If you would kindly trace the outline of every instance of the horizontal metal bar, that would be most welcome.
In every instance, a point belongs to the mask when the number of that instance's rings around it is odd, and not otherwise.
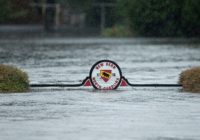
[[[31,84],[28,86],[33,87],[80,87],[84,85],[84,84],[87,80],[88,79],[90,78],[88,77],[87,77],[81,82],[83,83],[71,84]]]
[[[180,87],[183,85],[177,84],[133,84],[129,83],[129,86],[136,87]]]
[[[81,84],[30,84],[30,87],[79,87],[83,86],[82,82]],[[180,87],[183,85],[177,84],[130,84],[130,83],[127,85],[134,87]]]
[[[136,87],[180,87],[183,85],[179,84],[134,84],[130,83],[124,76],[122,78],[126,81],[129,86]]]
[[[61,84],[63,83],[59,84],[30,84],[30,87],[79,87],[84,86],[85,82],[90,78],[88,77],[87,77],[81,82],[83,83],[71,84]],[[180,87],[183,85],[179,84],[133,84],[128,81],[125,77],[122,77],[124,81],[125,80],[129,86],[136,87]]]
[[[83,86],[82,82],[81,84],[30,84],[30,87],[78,87]]]

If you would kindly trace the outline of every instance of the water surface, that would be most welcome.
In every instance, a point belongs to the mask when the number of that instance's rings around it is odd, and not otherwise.
[[[33,140],[38,139],[47,140],[64,139],[75,140],[73,139],[88,140],[92,139],[107,140],[114,139],[119,140],[123,139],[128,140],[136,139],[143,140],[189,140],[187,139],[196,140],[200,138],[199,128],[200,128],[200,94],[181,92],[181,88],[154,88],[144,87],[142,88],[130,88],[113,91],[98,91],[91,89],[67,89],[63,88],[53,89],[32,89],[30,93],[10,94],[0,94],[0,139],[5,140],[11,140],[16,139],[25,140],[29,139]],[[181,71],[190,67],[199,66],[200,58],[200,42],[192,40],[173,39],[115,39],[93,38],[47,38],[32,38],[20,39],[16,38],[8,39],[0,39],[0,63],[13,65],[21,68],[27,72],[31,83],[37,84],[42,83],[76,83],[88,76],[91,66],[97,61],[103,59],[109,59],[118,63],[122,70],[124,76],[132,83],[140,84],[151,83],[176,84]]]

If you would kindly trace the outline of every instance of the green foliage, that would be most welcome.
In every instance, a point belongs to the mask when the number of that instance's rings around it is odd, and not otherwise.
[[[116,25],[110,28],[106,28],[102,33],[103,36],[108,37],[127,37],[131,36],[131,34],[129,30],[128,31],[127,27],[120,25]]]
[[[0,65],[0,93],[15,92],[23,92],[28,91],[29,87],[29,83],[27,74],[26,73],[22,71],[17,68],[10,66],[4,65]]]
[[[180,74],[179,80],[179,84],[183,84],[182,85],[184,91],[195,92],[200,92],[200,67],[196,67],[196,68],[189,69],[184,71]]]
[[[11,9],[10,5],[10,1],[6,0],[0,0],[0,22],[3,22],[9,19],[10,17]]]
[[[28,14],[30,11],[29,2],[31,1],[25,0],[27,1],[15,0],[0,0],[0,23],[6,23],[17,20],[18,19],[24,18],[28,16]]]
[[[200,0],[56,0],[54,1],[60,3],[63,5],[76,10],[77,11],[82,11],[86,12],[87,22],[89,26],[99,26],[100,20],[100,8],[93,5],[95,3],[100,3],[104,2],[109,3],[114,3],[117,1],[117,6],[113,8],[107,7],[106,12],[106,27],[110,27],[116,24],[124,25],[129,26],[131,30],[134,35],[143,36],[151,36],[172,37],[176,36],[196,37],[200,37]],[[30,7],[30,3],[34,0],[0,0],[0,23],[24,23],[33,22],[34,18],[34,13]],[[39,2],[44,2],[47,0],[36,0]]]
[[[185,2],[182,13],[182,19],[183,23],[182,24],[184,31],[186,34],[186,36],[200,36],[200,1],[198,0],[185,0]]]
[[[139,0],[141,1],[135,0],[127,0],[129,1],[124,0],[126,1],[127,9],[124,13],[126,14],[130,22],[130,25],[133,31],[134,31],[140,35],[149,36],[174,36],[178,34],[180,29],[176,28],[180,25],[180,19],[181,4],[180,0],[164,0],[166,1],[160,0],[147,0],[149,1],[143,0]]]
[[[146,36],[196,36],[200,36],[200,12],[199,8],[200,2],[199,0],[148,0],[118,0],[119,10],[120,8],[120,14],[124,16],[129,22],[129,24],[133,32],[139,34],[137,35]]]

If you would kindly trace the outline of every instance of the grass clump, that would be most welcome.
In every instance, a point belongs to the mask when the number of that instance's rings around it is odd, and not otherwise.
[[[184,71],[180,74],[179,80],[179,84],[181,84],[183,88],[184,91],[195,92],[196,92],[200,93],[200,67],[194,67],[196,68],[192,68]]]
[[[27,74],[19,69],[12,66],[9,66],[0,64],[0,93],[18,92],[25,92],[29,90],[29,83]]]

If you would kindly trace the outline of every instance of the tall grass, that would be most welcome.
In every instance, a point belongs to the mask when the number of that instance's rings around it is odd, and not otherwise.
[[[18,92],[25,92],[29,90],[29,83],[27,74],[19,69],[12,66],[9,66],[0,64],[0,93]]]
[[[200,94],[200,67],[194,67],[196,68],[192,68],[184,71],[180,74],[179,80],[179,84],[183,84],[182,85],[184,91],[195,92],[199,92]]]

